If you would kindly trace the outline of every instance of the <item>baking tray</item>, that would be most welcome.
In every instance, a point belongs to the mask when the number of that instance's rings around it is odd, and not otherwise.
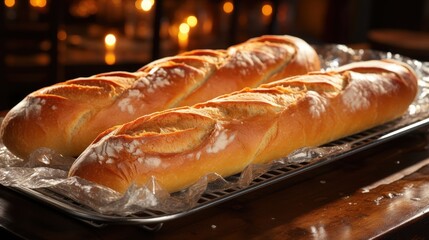
[[[332,162],[368,149],[385,142],[429,125],[429,119],[427,115],[405,126],[398,127],[399,120],[385,124],[357,134],[332,142],[323,147],[327,147],[342,146],[346,144],[350,146],[348,150],[324,156],[315,161],[292,162],[271,167],[268,171],[256,178],[246,188],[229,188],[218,191],[208,191],[203,194],[194,207],[186,211],[172,212],[165,212],[148,210],[127,216],[119,216],[102,214],[95,211],[68,198],[49,189],[42,188],[34,189],[19,187],[9,187],[12,189],[35,199],[39,200],[76,218],[98,227],[108,224],[132,224],[139,225],[150,230],[155,230],[160,228],[164,222],[180,218],[224,202],[237,197],[257,190],[278,182],[314,169]],[[240,177],[236,175],[228,179]]]
[[[7,186],[11,189],[48,205],[77,219],[98,227],[113,224],[137,225],[150,230],[156,230],[162,227],[163,223],[192,214],[246,194],[309,171],[365,150],[408,133],[429,126],[429,105],[428,101],[429,89],[429,63],[422,63],[417,61],[388,53],[370,52],[361,50],[356,51],[341,45],[325,46],[317,51],[323,55],[325,69],[338,66],[353,61],[383,58],[394,58],[405,61],[418,68],[423,69],[423,75],[419,72],[419,82],[420,90],[419,95],[407,113],[402,118],[368,130],[330,143],[315,149],[310,149],[303,151],[298,151],[297,155],[305,153],[306,157],[301,160],[295,156],[280,159],[271,164],[259,175],[253,178],[246,186],[232,185],[232,187],[214,188],[208,188],[190,208],[166,211],[150,209],[146,209],[127,215],[102,213],[72,199],[49,188],[30,188],[18,186]],[[242,175],[238,174],[224,179],[228,182],[236,182]],[[321,154],[317,153],[320,149],[324,150],[329,149]]]

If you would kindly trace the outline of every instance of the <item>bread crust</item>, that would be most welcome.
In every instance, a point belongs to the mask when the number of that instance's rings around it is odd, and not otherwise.
[[[18,156],[26,159],[31,152],[41,147],[51,148],[61,154],[69,156],[78,156],[94,139],[101,132],[115,125],[125,123],[145,114],[180,106],[186,106],[205,101],[217,96],[247,87],[252,87],[291,75],[302,74],[320,69],[319,57],[312,47],[303,40],[292,36],[274,36],[268,35],[251,39],[224,50],[196,50],[152,62],[135,72],[110,72],[63,82],[41,89],[30,94],[7,113],[0,130],[2,141],[9,150]]]
[[[176,108],[147,115],[125,124],[110,129],[101,134],[83,153],[70,168],[69,176],[77,176],[111,188],[122,193],[132,184],[143,185],[153,178],[167,191],[174,192],[185,188],[212,172],[225,177],[240,172],[248,165],[254,163],[266,163],[287,155],[298,148],[318,146],[390,121],[399,117],[405,113],[417,94],[417,78],[413,70],[403,63],[390,60],[376,60],[364,62],[353,63],[328,72],[314,72],[304,75],[290,77],[254,88],[246,88],[240,91],[224,95],[190,107]]]

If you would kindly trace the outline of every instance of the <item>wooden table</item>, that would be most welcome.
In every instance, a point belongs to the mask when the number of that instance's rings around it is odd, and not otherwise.
[[[429,207],[429,141],[427,129],[420,129],[360,153],[325,165],[262,189],[179,219],[167,221],[160,230],[153,232],[147,230],[140,226],[120,225],[110,225],[102,227],[94,227],[38,201],[29,198],[5,187],[0,187],[0,219],[1,233],[13,238],[40,239],[215,239],[369,239],[373,238],[390,239],[425,239],[429,234],[426,225],[429,221],[428,213]]]

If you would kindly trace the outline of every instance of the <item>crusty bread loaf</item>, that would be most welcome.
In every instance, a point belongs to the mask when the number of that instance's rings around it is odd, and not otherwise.
[[[270,36],[254,38],[225,50],[195,50],[176,56],[164,58],[153,62],[135,72],[111,72],[84,78],[78,78],[41,89],[30,94],[7,114],[2,124],[1,133],[2,140],[9,150],[20,157],[26,158],[31,152],[40,147],[48,147],[64,155],[77,156],[91,143],[98,134],[110,127],[130,121],[142,115],[174,107],[191,105],[227,93],[247,87],[252,87],[288,76],[320,70],[319,57],[312,47],[303,40],[292,36]]]
[[[390,60],[370,61],[353,63],[328,72],[315,72],[305,75],[297,76],[262,85],[255,89],[248,88],[188,107],[177,108],[146,115],[131,122],[111,128],[100,135],[77,159],[70,169],[69,176],[77,176],[109,187],[119,192],[123,192],[132,184],[143,185],[154,176],[163,188],[171,192],[183,189],[209,173],[215,173],[226,176],[238,173],[251,163],[265,163],[287,155],[296,149],[320,145],[364,130],[397,118],[404,114],[417,93],[417,78],[413,70],[403,63]]]

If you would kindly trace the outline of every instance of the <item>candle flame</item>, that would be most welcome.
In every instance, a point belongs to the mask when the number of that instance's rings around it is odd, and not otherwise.
[[[11,8],[15,6],[16,2],[15,0],[4,0],[4,5],[7,7]]]
[[[228,1],[226,1],[225,3],[224,1],[223,7],[223,11],[228,14],[233,12],[234,6],[232,2]]]
[[[190,26],[186,23],[181,23],[179,26],[179,32],[183,34],[188,34],[190,30]]]
[[[135,3],[135,7],[140,10],[142,10],[146,12],[150,11],[152,8],[154,4],[155,0],[136,0]]]
[[[179,48],[180,48],[182,52],[183,51],[187,48],[189,39],[189,37],[188,33],[179,32],[177,36],[178,40]]]
[[[34,7],[38,7],[41,8],[45,7],[47,3],[46,4],[46,0],[30,0],[30,5]]]
[[[189,37],[190,26],[186,23],[181,23],[179,26],[179,30],[177,35],[179,47],[181,51],[183,51],[188,47]]]
[[[198,24],[198,20],[196,16],[191,15],[186,18],[186,22],[190,27],[194,27]]]
[[[108,52],[106,52],[105,55],[105,63],[109,65],[111,65],[115,64],[116,60],[116,56],[115,53],[114,53],[110,51]]]
[[[269,4],[264,4],[261,9],[262,14],[265,16],[269,16],[271,15],[273,10],[271,5]]]
[[[106,35],[104,40],[106,48],[109,49],[114,49],[117,39],[116,41],[116,36],[113,34],[110,33]]]

